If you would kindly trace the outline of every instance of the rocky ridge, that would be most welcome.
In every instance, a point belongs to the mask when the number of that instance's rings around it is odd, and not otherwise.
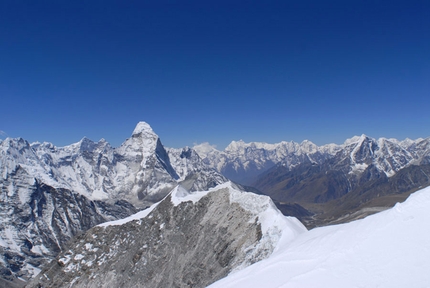
[[[94,287],[204,287],[213,282],[224,277],[236,269],[241,269],[269,256],[276,248],[279,242],[286,243],[307,230],[297,219],[283,216],[275,207],[269,197],[240,191],[231,183],[226,183],[209,191],[191,193],[179,185],[162,201],[127,219],[103,224],[93,228],[73,242],[68,250],[59,255],[53,263],[45,269],[27,287]]]

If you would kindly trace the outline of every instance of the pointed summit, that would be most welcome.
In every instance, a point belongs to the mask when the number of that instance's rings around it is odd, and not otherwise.
[[[155,134],[151,127],[148,123],[141,121],[136,126],[132,134],[133,135],[137,135],[143,132],[146,133],[148,133]]]
[[[345,146],[353,144],[361,143],[365,140],[367,139],[371,139],[371,138],[364,134],[360,135],[362,136],[354,136],[351,138],[345,140],[344,144]]]

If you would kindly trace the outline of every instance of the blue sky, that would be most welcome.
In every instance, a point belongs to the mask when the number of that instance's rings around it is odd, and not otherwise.
[[[195,143],[208,142],[222,149],[232,140],[269,142],[310,140],[317,144],[340,143],[351,136],[365,134],[374,137],[414,138],[430,136],[430,1],[331,1],[286,1],[0,1],[0,137],[22,137],[30,141],[49,141],[60,147],[76,142],[85,136],[93,140],[104,138],[116,147],[129,137],[138,121],[147,121],[167,147],[191,146]]]

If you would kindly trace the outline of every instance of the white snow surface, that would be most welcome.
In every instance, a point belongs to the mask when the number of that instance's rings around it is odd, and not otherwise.
[[[427,269],[430,265],[430,206],[430,186],[411,195],[404,203],[396,204],[393,208],[368,217],[364,219],[345,224],[317,228],[300,234],[290,243],[280,243],[277,250],[268,258],[233,274],[212,284],[209,288],[247,287],[283,288],[326,287],[367,287],[430,287],[430,274]]]

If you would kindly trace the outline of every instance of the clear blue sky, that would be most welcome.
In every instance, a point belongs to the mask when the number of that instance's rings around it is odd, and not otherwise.
[[[416,138],[430,136],[430,1],[368,1],[364,0],[334,1],[328,0],[296,1],[89,1],[0,1],[0,137],[22,137],[30,141],[50,141],[59,147],[76,142],[85,136],[93,140],[104,138],[116,147],[129,137],[138,121],[147,121],[167,147],[180,147],[208,141],[222,149],[232,140],[274,142],[311,140],[317,144],[340,143],[351,136],[365,134],[374,137]]]

